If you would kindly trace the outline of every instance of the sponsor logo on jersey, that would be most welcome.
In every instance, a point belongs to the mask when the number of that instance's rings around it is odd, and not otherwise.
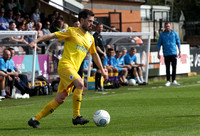
[[[77,44],[76,49],[81,51],[87,53],[88,51],[84,46],[78,45]]]

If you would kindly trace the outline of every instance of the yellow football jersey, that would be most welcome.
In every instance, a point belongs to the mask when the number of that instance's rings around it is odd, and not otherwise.
[[[86,34],[81,31],[78,27],[70,27],[66,29],[64,29],[61,31],[55,32],[55,34],[59,40],[59,41],[64,40],[64,51],[62,57],[59,62],[58,67],[59,68],[66,68],[68,67],[73,68],[77,71],[79,70],[80,66],[88,51],[89,51],[90,54],[96,53],[96,51],[94,39],[92,35],[88,32]]]

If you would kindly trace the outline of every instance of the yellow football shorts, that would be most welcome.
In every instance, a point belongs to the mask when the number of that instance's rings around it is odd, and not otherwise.
[[[79,78],[81,78],[77,72],[77,71],[72,68],[60,68],[59,70],[58,68],[58,72],[60,79],[60,80],[57,92],[58,93],[65,91],[67,94],[68,95],[70,94],[74,86],[72,83],[73,81]]]

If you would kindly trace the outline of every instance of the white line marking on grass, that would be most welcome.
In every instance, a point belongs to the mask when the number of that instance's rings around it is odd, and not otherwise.
[[[102,94],[108,94],[108,92],[97,92],[95,93]]]
[[[200,81],[197,81],[198,84],[200,84]]]
[[[181,85],[174,88],[181,88],[193,86],[200,86],[200,84],[194,84],[190,85]]]
[[[141,88],[128,88],[128,90],[141,90]]]

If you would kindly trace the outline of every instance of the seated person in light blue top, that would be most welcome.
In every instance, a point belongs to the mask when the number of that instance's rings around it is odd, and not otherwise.
[[[5,88],[7,83],[10,87],[10,90],[12,90],[14,83],[14,77],[18,76],[18,74],[16,71],[15,73],[12,67],[11,68],[12,62],[10,62],[11,54],[11,52],[7,49],[6,48],[3,52],[3,57],[0,57],[0,71],[4,73],[5,74],[1,74],[0,77],[0,86],[1,94],[2,96],[6,96],[6,93]]]
[[[19,74],[17,78],[16,76],[14,79],[14,84],[16,88],[20,90],[22,95],[24,95],[26,93],[30,93],[31,90],[28,85],[28,80],[27,76],[23,74]],[[15,68],[15,64],[12,58],[13,57],[15,56],[15,50],[12,48],[7,49],[11,52],[11,57],[9,61],[10,61],[10,68],[11,68],[16,72],[18,71],[16,67]]]
[[[104,60],[103,62],[104,68],[108,70],[108,75],[109,77],[108,82],[109,82],[114,85],[112,86],[118,88],[119,86],[119,78],[118,74],[119,76],[118,72],[119,72],[117,67],[116,66],[115,60],[116,61],[114,57],[113,57],[115,53],[114,50],[115,49],[109,48],[107,54],[107,55]]]
[[[134,78],[136,78],[138,83],[141,84],[145,83],[144,82],[143,75],[141,67],[145,65],[141,64],[140,64],[137,62],[136,49],[137,48],[131,48],[129,53],[126,54],[125,59],[125,63],[126,65],[130,65],[132,67],[131,70],[128,71],[132,73],[130,74],[133,74]]]
[[[126,78],[128,74],[128,69],[129,69],[133,68],[129,65],[125,65],[125,57],[123,55],[122,51],[117,51],[117,53],[115,57],[116,63],[116,65],[119,71],[119,74],[120,80],[122,84],[123,86],[123,84],[126,85],[126,80],[127,82]]]
[[[9,24],[5,18],[4,17],[5,11],[2,7],[0,10],[0,30],[5,30],[9,28]]]

